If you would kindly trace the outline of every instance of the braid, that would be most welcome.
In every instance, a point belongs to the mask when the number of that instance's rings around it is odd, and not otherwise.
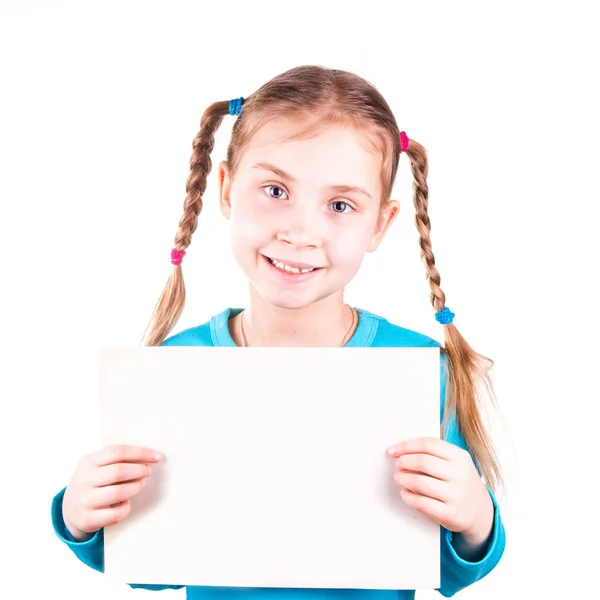
[[[426,270],[431,290],[430,300],[437,313],[445,308],[445,295],[440,286],[441,278],[438,270],[435,265],[435,258],[432,250],[430,237],[431,225],[428,213],[428,186],[426,178],[428,173],[428,165],[425,153],[414,153],[411,157],[411,168],[413,176],[413,186],[414,202],[416,213],[415,219],[420,238],[419,239],[421,254]],[[414,150],[415,142],[411,140],[411,149]]]
[[[495,489],[502,480],[499,464],[490,438],[483,423],[479,397],[482,392],[487,392],[495,404],[489,372],[493,364],[491,360],[475,352],[452,323],[444,325],[445,346],[441,351],[448,356],[448,373],[449,383],[442,425],[442,435],[444,434],[450,415],[456,414],[458,429],[462,434],[473,457],[475,463],[490,489]],[[430,300],[436,312],[441,312],[445,307],[445,295],[440,286],[441,278],[436,266],[430,238],[431,225],[428,213],[428,187],[427,183],[428,165],[426,149],[412,139],[406,152],[409,157],[413,176],[413,194],[416,213],[415,221],[418,230],[421,254],[426,270],[431,292]]]
[[[212,167],[211,154],[215,144],[215,134],[228,111],[229,102],[218,102],[213,104],[203,113],[199,130],[192,143],[193,150],[190,160],[190,172],[186,184],[186,196],[182,215],[174,241],[174,249],[181,251],[189,247],[193,234],[197,228],[198,218],[203,206],[203,195],[207,186],[207,179]],[[179,319],[185,303],[185,287],[181,265],[175,265],[159,299],[144,333],[141,343],[147,346],[160,346]]]

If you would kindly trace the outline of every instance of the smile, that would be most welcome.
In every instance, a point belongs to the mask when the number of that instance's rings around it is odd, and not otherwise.
[[[278,260],[268,258],[271,264],[277,268],[291,273],[306,273],[311,272],[316,268],[299,268],[288,265],[282,262],[276,261]]]
[[[265,260],[275,269],[283,273],[294,275],[306,275],[320,270],[322,268],[302,263],[297,263],[290,261],[283,262],[282,260],[272,258],[264,256]]]

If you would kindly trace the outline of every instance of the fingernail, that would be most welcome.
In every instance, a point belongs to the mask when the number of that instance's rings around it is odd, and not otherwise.
[[[393,454],[395,450],[395,447],[392,446],[387,449],[387,453],[390,455],[394,455]]]
[[[157,452],[155,452],[153,456],[156,460],[161,460],[163,459],[163,455],[161,453]]]

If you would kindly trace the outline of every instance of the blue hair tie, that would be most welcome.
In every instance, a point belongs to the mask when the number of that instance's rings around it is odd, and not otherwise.
[[[443,325],[452,323],[454,318],[455,314],[453,313],[446,307],[435,315],[437,321]]]
[[[236,99],[230,100],[229,105],[229,111],[230,115],[235,116],[239,115],[242,109],[242,104],[244,99],[245,98],[241,97]]]

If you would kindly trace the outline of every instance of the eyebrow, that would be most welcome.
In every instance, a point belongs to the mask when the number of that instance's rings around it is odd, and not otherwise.
[[[261,169],[273,172],[280,177],[293,183],[297,182],[295,178],[278,167],[270,163],[264,162],[258,162],[253,168]],[[342,185],[334,185],[329,188],[341,193],[356,192],[364,194],[369,198],[373,198],[367,190],[360,186]]]

